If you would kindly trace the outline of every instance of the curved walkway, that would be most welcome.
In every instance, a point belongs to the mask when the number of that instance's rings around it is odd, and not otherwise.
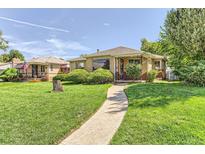
[[[93,144],[109,144],[110,141],[120,125],[121,122],[127,110],[128,104],[127,98],[124,92],[124,89],[126,84],[116,84],[118,85],[114,85],[108,89],[107,99],[99,110],[86,122],[78,129],[60,143],[60,144],[64,145],[71,144],[84,144],[88,145]]]

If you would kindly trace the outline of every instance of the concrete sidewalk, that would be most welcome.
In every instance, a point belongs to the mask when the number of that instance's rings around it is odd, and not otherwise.
[[[123,118],[127,110],[128,104],[127,98],[123,90],[124,90],[126,84],[117,84],[108,89],[107,99],[99,110],[86,122],[78,129],[60,143],[61,145],[74,144],[82,145],[83,144],[87,145],[104,144],[109,144],[110,141],[120,125]]]

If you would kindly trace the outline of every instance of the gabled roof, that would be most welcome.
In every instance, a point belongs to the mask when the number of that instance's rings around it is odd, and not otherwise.
[[[85,58],[94,57],[110,56],[117,57],[127,57],[138,56],[142,56],[140,55],[147,57],[157,58],[161,59],[162,57],[163,59],[166,57],[159,55],[154,54],[147,52],[145,52],[143,51],[130,48],[121,46],[118,47],[106,50],[99,51],[91,54],[88,54],[82,57],[76,58],[69,60],[70,62],[75,61],[82,61],[87,59]]]
[[[97,52],[90,54],[89,54],[83,57],[89,57],[104,56],[116,56],[128,54],[134,54],[142,52],[139,50],[134,49],[126,47],[120,46],[115,48],[110,49]]]
[[[28,63],[33,64],[50,64],[48,63],[55,64],[66,64],[68,63],[64,60],[60,58],[54,57],[48,56],[50,57],[36,57],[31,59]]]

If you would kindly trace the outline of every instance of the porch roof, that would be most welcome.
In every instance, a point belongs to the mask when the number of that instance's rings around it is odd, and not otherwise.
[[[165,59],[165,57],[160,55],[152,54],[147,52],[143,52],[143,51],[139,53],[127,54],[116,55],[115,57],[119,58],[122,57],[131,57],[142,56],[148,58],[148,57],[152,58],[161,59]]]
[[[121,46],[118,47],[106,50],[100,51],[94,52],[96,53],[89,54],[83,57],[92,57],[107,56],[118,56],[128,54],[126,55],[139,53],[142,51],[134,49]]]
[[[132,57],[139,56],[148,57],[155,58],[164,59],[165,57],[160,55],[154,54],[147,52],[143,51],[130,48],[119,46],[121,47],[118,47],[111,49],[97,52],[93,54],[90,54],[84,57],[91,57],[106,56],[121,57]]]
[[[140,56],[154,58],[163,59],[167,59],[163,56],[154,54],[146,52],[143,51],[130,48],[121,46],[118,47],[106,50],[100,51],[98,51],[94,53],[85,55],[86,56],[76,58],[69,60],[71,62],[80,61],[84,61],[87,59],[85,58],[101,57],[107,56],[120,57],[129,57]]]

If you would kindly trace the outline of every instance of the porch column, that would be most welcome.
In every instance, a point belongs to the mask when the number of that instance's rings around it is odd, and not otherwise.
[[[162,69],[162,60],[160,60],[160,69]]]
[[[152,60],[153,59],[149,58],[147,60],[147,72],[151,71],[152,69]]]

